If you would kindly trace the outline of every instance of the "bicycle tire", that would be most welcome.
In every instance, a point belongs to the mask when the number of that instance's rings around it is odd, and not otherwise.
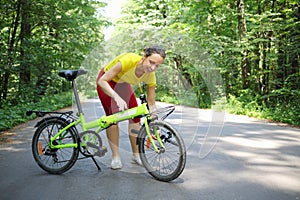
[[[77,160],[79,153],[79,148],[70,148],[54,149],[50,149],[49,146],[50,138],[54,136],[59,130],[67,126],[68,124],[67,120],[57,117],[51,117],[43,120],[39,124],[37,129],[33,137],[32,144],[32,150],[33,156],[36,162],[42,169],[51,174],[61,174],[67,171],[74,165]],[[60,144],[74,143],[78,143],[78,134],[76,128],[70,127],[66,132],[63,137],[59,137],[58,139],[54,141]]]
[[[139,151],[141,160],[148,173],[156,179],[165,182],[169,182],[178,178],[183,171],[185,167],[186,161],[186,151],[183,139],[177,131],[168,123],[160,120],[157,120],[150,123],[149,127],[151,134],[154,134],[153,130],[155,129],[160,131],[161,137],[163,142],[165,146],[165,150],[160,153],[155,152],[154,148],[150,143],[148,137],[145,127],[140,130],[138,142]],[[160,147],[160,146],[157,140],[155,140],[157,146]]]

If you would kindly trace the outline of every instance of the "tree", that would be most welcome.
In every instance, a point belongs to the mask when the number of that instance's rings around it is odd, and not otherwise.
[[[30,47],[31,46],[30,41],[31,29],[30,16],[31,0],[24,1],[20,0],[18,0],[17,4],[19,4],[21,8],[20,10],[21,14],[21,27],[19,36],[20,42],[20,57],[19,78],[19,92],[25,94],[24,92],[24,88],[30,83]],[[23,97],[23,95],[20,96]]]
[[[187,1],[154,0],[156,1],[131,0],[123,10],[123,16],[117,25],[116,35],[123,35],[120,33],[127,33],[119,40],[120,48],[125,42],[127,48],[135,49],[147,43],[147,38],[157,34],[141,30],[154,29],[160,32],[165,31],[166,34],[154,41],[166,43],[168,47],[174,45],[172,39],[179,39],[174,36],[170,38],[168,29],[187,36],[192,40],[197,42],[216,65],[216,69],[219,69],[223,76],[226,89],[227,97],[236,97],[244,108],[239,110],[251,109],[255,112],[259,110],[274,113],[268,115],[286,115],[282,117],[287,121],[296,120],[300,109],[299,94],[299,45],[300,31],[299,22],[299,3],[293,0],[273,1],[250,1],[238,0],[234,1],[228,0],[216,1],[212,0],[204,1],[193,0]],[[198,74],[186,55],[193,55],[193,47],[189,48],[176,41],[187,54],[179,55],[177,49],[168,52],[169,62],[193,87],[200,101],[198,105],[204,102],[203,94],[209,98],[209,93],[207,89],[208,83],[202,79],[209,75],[203,70]],[[209,66],[209,62],[201,62],[201,66]],[[287,110],[296,110],[285,114]],[[132,38],[136,39],[132,43]]]
[[[61,90],[61,80],[56,80],[56,70],[67,68],[79,68],[86,55],[104,39],[101,29],[108,24],[107,20],[98,13],[96,9],[106,6],[106,4],[96,0],[76,0],[71,2],[66,0],[61,1],[47,0],[24,0],[2,1],[0,6],[1,30],[0,34],[1,40],[1,50],[0,79],[2,83],[0,87],[0,102],[7,101],[16,104],[19,98],[34,100],[39,99],[38,96],[56,93]]]
[[[244,0],[237,0],[237,7],[238,23],[238,27],[240,42],[241,44],[245,43],[246,31],[246,26],[245,9],[245,5]],[[241,52],[242,56],[241,61],[242,87],[244,89],[248,88],[250,85],[249,78],[248,78],[250,75],[250,67],[247,56],[247,50],[243,50]],[[240,46],[242,46],[242,50],[243,49],[243,45]]]

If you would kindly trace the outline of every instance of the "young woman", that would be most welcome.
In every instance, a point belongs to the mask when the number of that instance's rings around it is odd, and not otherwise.
[[[119,111],[131,108],[138,106],[133,90],[131,85],[139,84],[140,82],[144,82],[148,85],[147,90],[147,100],[151,111],[155,110],[155,90],[156,82],[155,71],[163,62],[166,56],[165,50],[159,46],[152,46],[144,49],[144,55],[142,56],[132,53],[125,53],[118,56],[107,65],[101,69],[97,79],[97,91],[100,99],[105,111],[106,115],[110,115]],[[117,124],[110,127],[106,130],[107,135],[112,153],[111,169],[122,169],[122,164],[119,152],[119,128]],[[129,120],[128,133],[133,153],[132,162],[137,164],[142,165],[138,152],[138,147],[136,144],[136,134],[131,132],[132,129],[139,130],[139,126],[140,118]]]

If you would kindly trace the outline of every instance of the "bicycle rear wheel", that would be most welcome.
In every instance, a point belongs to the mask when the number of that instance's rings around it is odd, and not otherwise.
[[[65,119],[57,117],[50,117],[52,118],[47,118],[42,121],[39,125],[33,137],[32,144],[32,151],[34,159],[41,168],[49,173],[54,174],[61,174],[65,172],[71,168],[75,163],[78,157],[79,152],[79,148],[73,148],[51,149],[49,146],[50,139],[60,130],[68,125],[68,123]],[[74,128],[70,128],[52,143],[54,144],[66,144],[77,143],[78,139],[78,134]]]
[[[164,121],[157,120],[150,123],[149,127],[151,135],[155,135],[154,130],[158,130],[163,143],[165,147],[165,150],[162,150],[162,148],[157,140],[154,142],[161,151],[157,153],[150,142],[145,127],[141,129],[139,137],[139,151],[141,160],[149,174],[153,176],[156,180],[167,182],[171,181],[177,178],[181,174],[184,169],[186,162],[186,151],[183,139],[181,137],[179,134],[171,125]]]

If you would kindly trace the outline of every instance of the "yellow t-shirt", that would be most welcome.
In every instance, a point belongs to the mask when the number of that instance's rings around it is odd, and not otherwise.
[[[125,53],[118,56],[107,65],[104,68],[104,72],[106,72],[119,62],[122,64],[122,71],[115,77],[113,79],[114,82],[119,83],[125,82],[130,84],[135,85],[139,84],[140,82],[144,82],[149,86],[155,86],[156,84],[156,77],[154,72],[152,72],[148,74],[144,73],[141,77],[137,77],[135,73],[135,71],[136,67],[142,58],[142,56],[132,53]]]

